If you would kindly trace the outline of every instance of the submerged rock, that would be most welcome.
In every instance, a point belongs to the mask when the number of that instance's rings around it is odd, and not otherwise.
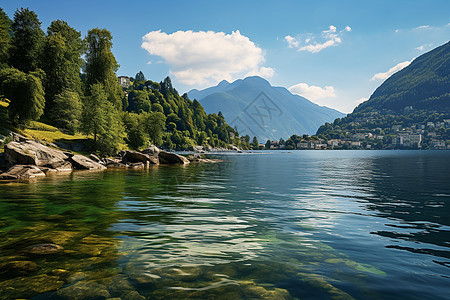
[[[105,169],[106,167],[84,156],[80,155],[73,155],[70,159],[71,162],[74,168],[77,169],[93,170],[97,169],[98,170]]]
[[[110,298],[110,295],[106,288],[106,286],[95,282],[89,281],[79,281],[69,286],[56,291],[58,296],[64,299],[78,300],[99,299],[103,299]]]
[[[38,167],[30,165],[15,165],[9,169],[5,172],[1,174],[0,175],[0,180],[7,180],[24,179],[28,179],[38,177],[44,177],[45,173],[41,171]]]
[[[36,255],[48,255],[57,254],[63,251],[64,249],[63,247],[55,244],[49,243],[43,243],[41,244],[37,244],[29,246],[23,251],[26,253]]]
[[[5,147],[5,159],[10,165],[25,164],[29,164],[39,166],[43,166],[54,163],[59,162],[64,162],[68,157],[61,151],[47,147],[37,142],[31,140],[27,140],[22,142],[12,142],[8,143]]]
[[[186,157],[173,153],[164,151],[160,151],[158,155],[160,160],[160,163],[169,164],[188,164],[190,163],[188,159]]]
[[[36,263],[35,263],[31,261],[12,261],[0,264],[0,275],[5,275],[9,277],[14,277],[31,274],[39,270],[39,268]]]

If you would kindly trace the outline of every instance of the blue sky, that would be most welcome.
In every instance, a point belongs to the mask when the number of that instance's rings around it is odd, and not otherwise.
[[[231,81],[249,75],[261,75],[277,86],[283,86],[319,104],[335,108],[343,112],[351,112],[358,102],[368,98],[389,74],[406,66],[414,58],[448,41],[450,36],[450,0],[404,1],[195,1],[32,1],[0,1],[0,5],[11,18],[18,7],[28,7],[37,13],[45,30],[52,20],[63,19],[85,35],[89,29],[97,27],[109,29],[114,37],[113,51],[120,66],[118,75],[134,76],[141,69],[149,80],[159,81],[169,74],[178,91],[182,93],[194,88],[203,88],[217,83],[223,79]]]

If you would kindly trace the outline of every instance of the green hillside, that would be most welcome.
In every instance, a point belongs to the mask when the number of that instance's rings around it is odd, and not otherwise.
[[[360,104],[353,112],[360,112],[369,111],[375,109],[381,110],[385,109],[397,112],[402,111],[406,106],[411,106],[415,109],[420,109],[442,111],[450,111],[450,42],[447,43],[433,50],[418,57],[407,67],[388,78],[381,86],[377,88],[368,101]]]

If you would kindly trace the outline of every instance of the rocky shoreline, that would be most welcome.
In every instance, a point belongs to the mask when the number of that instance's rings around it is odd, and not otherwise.
[[[39,177],[44,177],[50,174],[55,174],[64,172],[71,172],[75,170],[94,170],[101,171],[109,168],[122,169],[143,169],[148,168],[152,165],[180,164],[185,165],[191,162],[218,162],[222,160],[204,158],[199,154],[190,155],[186,157],[175,153],[162,150],[153,145],[141,152],[130,150],[123,150],[118,153],[116,157],[110,158],[99,158],[94,154],[90,154],[89,157],[57,149],[51,148],[33,140],[20,137],[4,146],[4,154],[0,154],[0,180],[10,180],[29,179]]]

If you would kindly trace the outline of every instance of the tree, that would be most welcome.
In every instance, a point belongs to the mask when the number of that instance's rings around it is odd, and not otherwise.
[[[255,137],[257,136],[253,137],[252,143],[251,145],[255,151],[256,150],[257,150],[259,146],[259,143],[257,137]]]
[[[13,35],[8,53],[9,53],[9,62],[12,67],[24,72],[28,72],[36,70],[39,66],[39,60],[41,48],[45,35],[41,28],[41,23],[36,14],[28,9],[21,9],[16,11],[14,15],[14,20],[12,24],[12,29]]]
[[[127,144],[132,148],[137,149],[147,145],[149,140],[148,134],[145,131],[143,121],[144,118],[141,118],[145,115],[137,115],[139,114],[125,112],[123,115],[123,120],[125,127],[127,135],[126,140]]]
[[[108,30],[104,29],[95,28],[90,30],[89,30],[86,39],[87,46],[85,71],[86,75],[86,86],[89,87],[94,84],[101,83],[106,91],[108,100],[115,105],[116,108],[121,109],[122,101],[121,102],[122,93],[122,89],[119,84],[115,73],[119,66],[111,50],[112,46],[112,35]]]
[[[81,37],[81,33],[72,28],[65,21],[57,20],[51,23],[47,30],[48,34],[44,41],[42,60],[42,69],[46,72],[46,77],[44,81],[44,85],[46,94],[46,111],[52,110],[54,98],[65,91],[72,91],[81,94],[81,88],[80,71],[83,61],[81,57],[84,49]]]
[[[150,139],[154,145],[159,146],[163,143],[162,136],[165,127],[166,119],[165,115],[163,113],[159,112],[152,112],[147,114],[144,121],[144,125],[149,135]]]
[[[142,81],[146,81],[146,79],[142,71],[139,71],[135,76],[135,81],[142,82]]]
[[[78,129],[80,125],[81,121],[82,105],[81,100],[78,93],[66,90],[61,93],[55,96],[54,98],[52,110],[50,112],[50,116],[55,123],[56,126],[61,127],[67,129],[70,133],[74,134]]]
[[[11,27],[12,22],[3,10],[4,9],[0,8],[0,68],[6,66],[8,59],[8,49],[12,34]]]
[[[265,149],[270,149],[271,143],[273,143],[269,140],[267,140],[265,145]]]
[[[108,101],[106,91],[101,83],[91,85],[89,96],[85,97],[84,102],[82,122],[82,130],[87,134],[93,134],[96,145],[100,152],[104,154],[112,154],[118,149],[124,137],[124,130],[118,110],[112,103]]]
[[[15,124],[24,124],[31,120],[36,120],[43,114],[44,104],[45,106],[44,92],[40,78],[43,75],[38,72],[25,73],[13,68],[9,68],[0,70],[0,94],[11,101],[8,107],[10,120]]]

